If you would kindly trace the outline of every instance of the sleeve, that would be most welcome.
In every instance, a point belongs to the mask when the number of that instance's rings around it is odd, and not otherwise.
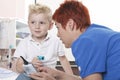
[[[26,45],[25,40],[24,40],[20,41],[20,42],[17,47],[15,51],[13,56],[16,57],[24,56],[22,57],[26,58],[26,57],[25,53],[26,55]]]
[[[74,55],[76,63],[81,70],[80,72],[80,76],[83,78],[91,74],[98,72],[103,72],[105,71],[106,59],[106,55],[104,47],[100,47],[104,45],[99,44],[101,43],[96,43],[93,41],[89,39],[83,39],[81,40],[76,44],[72,46],[73,55]]]
[[[112,36],[112,38],[110,40],[108,51],[108,54],[106,54],[110,57],[107,58],[107,63],[108,67],[107,68],[109,73],[108,74],[109,76],[110,74],[109,79],[107,79],[108,80],[110,79],[113,80],[119,80],[120,78],[120,73],[119,75],[120,71],[120,34],[119,34]],[[114,76],[113,77],[113,75],[114,75]]]
[[[61,40],[59,38],[58,41],[58,46],[57,50],[58,56],[64,56],[65,54],[65,49],[64,51],[65,48]]]

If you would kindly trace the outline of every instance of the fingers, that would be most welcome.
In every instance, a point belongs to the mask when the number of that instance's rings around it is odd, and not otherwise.
[[[47,67],[40,67],[39,66],[38,71],[42,72],[46,72],[44,73],[48,74],[53,77],[56,77],[56,75],[58,71],[55,69]]]
[[[39,63],[43,63],[41,61],[36,58],[38,57],[34,57],[32,61],[32,64]]]
[[[43,66],[43,63],[39,62],[36,62],[32,64],[37,68]]]
[[[43,72],[38,72],[40,73],[36,73],[30,74],[30,77],[36,80],[57,80],[55,78],[51,76],[47,73]]]
[[[50,68],[45,66],[40,66],[42,67],[38,67],[38,71],[41,72],[52,73],[50,72],[54,70]]]
[[[43,80],[43,77],[39,75],[41,74],[39,73],[35,73],[31,74],[28,76],[36,80]]]
[[[34,66],[34,67],[38,68],[39,66],[43,66],[43,64],[39,59],[38,61],[37,57],[34,57],[32,61],[32,63]]]

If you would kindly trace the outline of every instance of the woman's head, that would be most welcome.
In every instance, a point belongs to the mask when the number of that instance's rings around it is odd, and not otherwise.
[[[60,6],[55,12],[53,15],[53,20],[55,20],[57,22],[61,23],[62,26],[65,30],[66,23],[67,23],[69,19],[73,19],[77,26],[77,29],[81,29],[80,30],[84,29],[90,25],[91,24],[90,19],[89,13],[87,8],[80,2],[76,1],[67,1],[62,4]]]

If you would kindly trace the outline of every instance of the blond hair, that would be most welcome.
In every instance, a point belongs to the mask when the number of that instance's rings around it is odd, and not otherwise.
[[[37,14],[43,13],[47,15],[48,16],[48,20],[51,21],[52,21],[52,12],[50,8],[48,6],[40,4],[36,3],[38,4],[33,4],[29,5],[29,16],[28,17],[32,14],[38,13]]]

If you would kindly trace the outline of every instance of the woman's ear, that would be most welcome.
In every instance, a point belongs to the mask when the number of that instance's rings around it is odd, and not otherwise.
[[[67,26],[69,26],[69,29],[72,31],[74,28],[74,20],[73,19],[69,19],[67,23]]]

